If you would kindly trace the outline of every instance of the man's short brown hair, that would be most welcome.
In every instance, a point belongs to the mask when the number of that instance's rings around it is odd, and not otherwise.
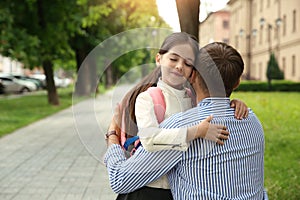
[[[202,79],[202,88],[209,90],[210,96],[222,96],[226,95],[228,97],[230,96],[234,88],[237,84],[243,72],[244,68],[244,64],[243,60],[241,56],[236,49],[225,43],[219,42],[215,42],[207,45],[200,49],[199,55],[197,59],[196,68],[200,75]]]

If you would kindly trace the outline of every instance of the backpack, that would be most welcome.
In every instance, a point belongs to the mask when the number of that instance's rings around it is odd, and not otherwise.
[[[154,106],[154,111],[158,121],[158,123],[161,123],[164,119],[165,112],[166,110],[166,106],[164,98],[162,91],[159,87],[150,87],[146,90],[148,91],[152,99]],[[121,144],[124,149],[129,155],[126,156],[131,156],[141,144],[140,139],[139,141],[139,136],[128,137],[128,134],[126,134],[125,130],[125,117],[126,117],[123,113],[122,117],[121,130]]]
[[[148,91],[152,99],[154,106],[154,110],[158,123],[161,123],[164,119],[166,109],[166,105],[165,101],[164,96],[161,89],[158,87],[150,87],[146,90]],[[132,155],[141,144],[140,139],[139,141],[139,136],[128,137],[128,136],[124,130],[125,130],[125,116],[123,113],[122,117],[121,138],[121,144],[124,149],[129,155],[127,155],[128,157]],[[192,103],[194,104],[193,98],[192,97],[193,95],[190,89],[186,88],[186,89],[188,96],[192,98]]]

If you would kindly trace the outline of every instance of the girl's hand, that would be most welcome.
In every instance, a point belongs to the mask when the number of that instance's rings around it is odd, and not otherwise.
[[[229,136],[229,133],[226,127],[226,126],[218,124],[211,124],[210,121],[211,121],[213,117],[212,115],[208,117],[196,126],[195,125],[196,129],[195,138],[202,138],[217,142],[217,143],[222,145],[224,144],[224,140],[227,140]]]
[[[248,118],[247,117],[249,113],[248,107],[247,106],[244,102],[237,99],[233,99],[230,103],[230,107],[233,108],[235,108],[235,118],[240,120],[244,118]]]
[[[229,136],[229,133],[226,126],[218,124],[211,124],[210,121],[211,121],[213,117],[212,115],[208,117],[203,121],[199,124],[198,129],[202,127],[207,127],[203,129],[207,131],[205,131],[205,133],[204,138],[210,140],[217,142],[219,144],[224,145],[224,140],[227,140]]]

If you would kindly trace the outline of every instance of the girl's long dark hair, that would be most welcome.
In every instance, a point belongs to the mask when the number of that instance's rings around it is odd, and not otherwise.
[[[146,91],[150,87],[156,86],[158,81],[161,76],[161,67],[157,66],[151,73],[146,76],[135,86],[125,95],[121,102],[121,108],[120,112],[124,120],[125,126],[120,125],[121,128],[125,127],[125,130],[123,129],[127,134],[133,136],[137,135],[138,129],[136,124],[135,109],[135,104],[137,96],[142,92]],[[193,36],[184,32],[179,32],[177,33],[173,33],[166,37],[159,50],[158,53],[162,55],[166,53],[173,47],[180,44],[190,44],[193,50],[195,57],[197,56],[199,49],[197,39]]]

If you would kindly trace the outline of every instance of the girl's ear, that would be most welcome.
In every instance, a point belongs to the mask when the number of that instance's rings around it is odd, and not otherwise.
[[[161,58],[162,54],[161,56],[158,52],[156,55],[155,61],[156,59],[156,65],[159,66],[160,66]]]

